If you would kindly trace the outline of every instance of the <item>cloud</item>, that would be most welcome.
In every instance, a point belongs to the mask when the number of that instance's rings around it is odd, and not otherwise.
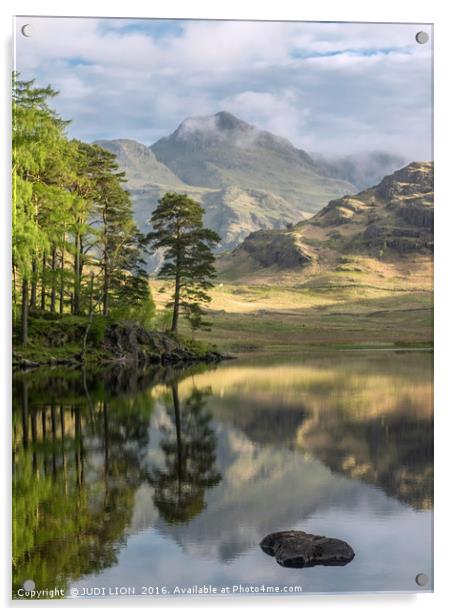
[[[275,134],[293,138],[300,135],[309,115],[309,109],[305,107],[300,109],[298,94],[289,88],[281,92],[276,93],[247,90],[222,100],[220,106],[240,117],[255,123],[259,128],[267,130]]]
[[[415,42],[415,34],[420,28],[432,35],[430,26],[394,24],[373,24],[140,20],[104,20],[89,18],[20,18],[17,22],[16,67],[26,78],[35,77],[39,83],[50,83],[61,93],[54,103],[62,116],[73,119],[69,134],[85,139],[128,137],[149,143],[174,130],[186,117],[213,114],[222,109],[227,109],[246,121],[287,138],[300,148],[327,152],[348,152],[376,148],[398,152],[411,159],[431,158],[431,44],[420,45]],[[22,23],[32,23],[33,37],[25,38],[19,34]]]

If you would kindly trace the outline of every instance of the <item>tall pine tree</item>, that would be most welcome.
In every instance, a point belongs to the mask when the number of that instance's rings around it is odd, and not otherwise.
[[[14,292],[19,278],[21,279],[21,339],[24,345],[28,341],[28,314],[30,282],[32,287],[32,304],[35,300],[36,286],[39,269],[38,263],[50,247],[48,218],[45,213],[48,197],[53,191],[53,198],[65,197],[58,179],[58,170],[63,160],[58,156],[65,139],[64,132],[66,124],[48,105],[48,100],[58,94],[50,86],[43,88],[35,87],[34,80],[26,81],[20,80],[18,73],[13,73],[13,123],[12,160],[13,182],[13,278]],[[18,304],[15,292],[12,300],[14,307]]]
[[[215,260],[213,249],[221,239],[215,231],[203,227],[203,209],[200,204],[183,194],[167,193],[160,199],[158,206],[153,213],[150,221],[154,230],[148,237],[153,249],[164,249],[164,262],[158,273],[159,278],[172,280],[174,285],[171,301],[168,305],[172,310],[171,332],[177,333],[180,314],[188,318],[193,328],[198,328],[205,324],[202,318],[203,313],[202,306],[210,301],[209,290],[213,285],[212,281],[216,275],[214,264]]]
[[[154,310],[143,261],[146,244],[134,221],[130,196],[124,188],[125,176],[119,171],[115,156],[97,146],[66,138],[66,124],[48,104],[57,93],[50,87],[38,88],[33,81],[23,81],[13,74],[13,257],[12,261],[14,324],[22,343],[27,345],[29,312],[46,311],[63,317],[66,312],[88,316],[91,324],[94,312],[108,317],[112,309],[118,317],[149,322]]]

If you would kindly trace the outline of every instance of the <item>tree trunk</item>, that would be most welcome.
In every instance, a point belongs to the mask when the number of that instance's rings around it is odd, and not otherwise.
[[[32,278],[31,283],[30,306],[31,311],[35,311],[37,307],[37,263],[36,258],[33,258],[32,263]]]
[[[79,283],[80,289],[81,289],[83,277],[83,271],[85,262],[85,258],[83,242],[83,238],[84,237],[80,236],[79,245],[80,250],[79,265]]]
[[[13,322],[15,326],[17,322],[17,276],[16,267],[13,261],[12,267],[13,281],[12,280],[13,310]]]
[[[93,302],[94,300],[93,296],[94,292],[94,272],[92,271],[90,275],[89,299],[88,308],[88,313],[90,317],[93,312],[94,304]]]
[[[88,335],[92,325],[94,312],[93,296],[94,280],[94,272],[91,272],[90,279],[89,303],[88,322],[82,341],[81,360],[82,364],[84,364],[86,355]],[[88,399],[89,397],[85,382],[85,389]],[[85,372],[84,375],[85,378]]]
[[[175,281],[175,289],[174,298],[173,313],[171,329],[171,333],[177,334],[178,321],[179,315],[180,293],[180,275],[177,271]]]
[[[23,345],[26,345],[28,341],[28,280],[24,276],[22,283],[22,298],[21,321],[21,341]]]
[[[41,310],[45,311],[46,303],[46,290],[45,286],[46,264],[46,255],[44,252],[42,259],[42,265],[41,298]]]
[[[110,280],[110,276],[109,267],[107,261],[105,261],[104,266],[104,276],[103,293],[103,297],[102,301],[103,305],[103,316],[107,318],[109,311],[109,300]]]
[[[59,313],[63,315],[64,309],[64,278],[65,256],[65,240],[64,238],[61,256],[60,275],[60,281],[59,304]]]
[[[52,278],[51,281],[51,296],[50,309],[51,313],[55,313],[56,301],[56,246],[54,245],[52,246],[51,261]]]
[[[75,236],[75,244],[74,267],[74,282],[73,305],[73,314],[79,314],[80,310],[80,234],[77,232]]]

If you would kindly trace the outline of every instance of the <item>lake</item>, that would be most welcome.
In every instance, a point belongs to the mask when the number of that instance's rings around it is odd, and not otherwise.
[[[246,357],[212,366],[198,366],[179,370],[164,368],[143,373],[116,369],[94,374],[59,368],[15,374],[13,385],[13,503],[14,559],[13,590],[15,596],[25,580],[34,580],[37,589],[63,589],[65,596],[96,596],[218,593],[235,594],[298,592],[432,591],[433,583],[433,355],[427,351],[361,351],[318,352],[288,358],[283,355]],[[355,558],[343,567],[283,568],[261,550],[259,543],[269,532],[296,529],[346,540],[355,550]],[[423,572],[429,581],[420,587],[414,578]]]

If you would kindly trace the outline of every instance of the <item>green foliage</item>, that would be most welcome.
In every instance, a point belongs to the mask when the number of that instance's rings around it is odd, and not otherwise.
[[[89,334],[90,334],[90,338],[94,344],[98,344],[103,342],[107,325],[107,321],[100,316],[95,316],[92,320],[91,326]]]
[[[159,312],[156,318],[156,327],[161,330],[166,331],[170,330],[172,321],[172,312],[170,309],[166,309],[160,312]]]
[[[118,169],[115,156],[98,146],[67,138],[65,131],[68,122],[61,119],[49,105],[49,100],[58,94],[50,86],[41,89],[32,81],[22,81],[16,72],[13,77],[13,234],[12,260],[13,272],[13,313],[15,326],[21,313],[22,344],[28,343],[28,311],[65,315],[109,316],[110,310],[143,323],[150,323],[154,315],[154,308],[143,264],[145,240],[134,222],[130,196],[123,187],[126,178]],[[100,340],[103,336],[101,323],[90,318],[90,337]]]
[[[150,293],[149,294],[148,298],[144,299],[140,302],[135,304],[123,304],[114,309],[111,314],[112,318],[116,320],[122,320],[140,323],[145,328],[150,329],[156,326],[156,309],[154,301]]]
[[[174,193],[166,193],[159,202],[158,206],[152,215],[151,221],[154,231],[148,236],[154,249],[164,249],[164,262],[158,274],[158,278],[174,280],[174,288],[171,301],[167,306],[173,310],[171,329],[176,334],[180,312],[187,318],[193,330],[206,325],[202,318],[203,314],[202,306],[210,301],[209,291],[213,286],[212,281],[216,274],[214,265],[215,259],[212,250],[220,240],[219,236],[213,231],[203,226],[203,208],[198,203],[187,196]]]

